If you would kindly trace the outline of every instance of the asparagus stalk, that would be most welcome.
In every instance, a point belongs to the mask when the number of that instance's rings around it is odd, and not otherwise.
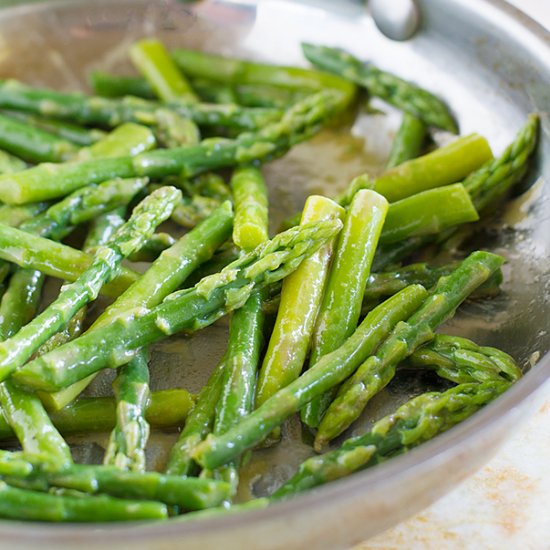
[[[196,448],[193,457],[202,467],[216,468],[237,457],[263,440],[272,430],[314,398],[340,383],[353,373],[365,358],[370,355],[398,322],[409,317],[422,303],[427,294],[424,288],[418,285],[411,285],[370,312],[350,338],[336,350],[324,356],[311,368],[294,381],[271,397],[238,424],[222,435],[210,436]]]
[[[337,89],[347,97],[347,104],[352,101],[356,93],[356,87],[347,80],[336,75],[309,69],[268,64],[220,56],[199,51],[184,49],[179,48],[172,51],[172,57],[181,70],[189,77],[196,78],[204,78],[214,81],[232,85],[267,85],[290,90],[315,92],[324,89]]]
[[[505,195],[508,190],[523,179],[530,165],[530,161],[537,144],[539,120],[539,115],[531,114],[525,124],[519,131],[513,142],[508,146],[500,157],[487,162],[476,171],[471,174],[463,181],[463,185],[472,197],[477,210],[484,211],[498,199]]]
[[[75,153],[76,147],[71,143],[65,140],[59,138],[39,128],[3,114],[0,114],[0,147],[10,153],[26,161],[35,163],[44,162],[60,162],[67,159]]]
[[[99,96],[110,98],[118,98],[129,95],[146,99],[154,99],[156,96],[152,86],[144,78],[140,77],[114,75],[101,71],[92,71],[89,76],[90,84],[95,94]]]
[[[24,169],[28,166],[25,162],[18,157],[0,149],[0,174],[13,173]],[[0,214],[0,221],[2,218]]]
[[[139,249],[153,232],[155,227],[169,216],[174,205],[180,196],[180,192],[174,188],[167,187],[152,194],[136,207],[129,221],[119,229],[107,245],[97,249],[92,265],[75,282],[64,289],[55,302],[8,340],[0,344],[0,364],[1,378],[4,379],[27,360],[46,340],[65,326],[76,312],[85,304],[96,298],[102,285],[113,277],[122,259],[134,250]]]
[[[308,89],[301,89],[284,88],[279,86],[267,84],[237,84],[233,85],[200,78],[194,78],[191,83],[194,89],[203,101],[218,103],[236,103],[243,106],[250,107],[259,107],[281,109],[285,109],[293,103],[302,99],[314,90]]]
[[[132,285],[109,307],[102,314],[93,326],[98,327],[135,308],[150,308],[156,306],[169,294],[178,288],[193,271],[206,260],[210,258],[214,252],[229,236],[232,225],[232,209],[230,203],[224,203],[218,210],[194,230],[185,235],[169,249],[162,253],[158,260],[152,264],[148,271]],[[50,407],[57,409],[61,408],[74,399],[92,380],[88,379],[57,393],[50,394],[48,401]]]
[[[268,204],[267,189],[260,170],[252,166],[237,168],[234,172],[230,183],[234,198],[235,208],[235,222],[233,230],[233,240],[236,245],[244,249],[253,248],[268,238]]]
[[[461,224],[476,221],[480,218],[469,195],[462,183],[431,189],[400,200],[390,205],[380,238],[381,243],[387,244],[401,241],[410,238],[436,234],[446,229]]]
[[[12,487],[0,480],[0,516],[17,520],[51,521],[58,522],[65,521],[69,522],[130,521],[149,519],[167,519],[167,510],[165,505],[157,502],[139,501],[112,498],[107,496],[97,496],[85,498],[66,496],[62,496]]]
[[[272,499],[279,500],[327,482],[349,475],[359,469],[376,464],[422,443],[447,430],[470,416],[482,407],[500,395],[509,385],[505,383],[488,382],[484,383],[461,384],[444,392],[433,392],[425,393],[408,401],[394,412],[375,423],[371,430],[364,435],[346,440],[339,449],[309,459],[301,464],[296,474],[272,495]]]
[[[61,466],[72,463],[72,459],[69,447],[60,434],[53,425],[38,397],[28,393],[14,386],[10,380],[6,380],[0,384],[0,402],[4,416],[16,435],[24,451],[41,456],[46,460],[57,466]]]
[[[417,158],[420,154],[426,140],[427,132],[425,124],[418,118],[406,112],[405,112],[399,129],[394,139],[388,160],[385,168],[390,169],[412,159]]]
[[[188,414],[184,427],[177,441],[171,449],[166,467],[166,473],[171,475],[190,476],[197,472],[197,466],[192,457],[195,447],[213,430],[215,415],[215,410],[221,394],[225,367],[223,358],[221,363],[214,369],[207,382],[198,395],[194,406]]]
[[[48,491],[52,487],[57,487],[74,490],[90,494],[101,493],[116,497],[159,501],[169,505],[175,505],[184,510],[199,510],[219,505],[227,495],[229,487],[226,483],[190,477],[170,476],[154,472],[123,472],[114,467],[89,465],[72,465],[53,469],[44,466],[43,462],[23,453],[18,457],[20,462],[29,462],[33,471],[23,479],[15,476],[4,478],[8,483],[26,488]],[[10,466],[15,461],[11,459]],[[5,456],[0,456],[1,461]]]
[[[340,230],[340,222],[320,222],[293,229],[279,235],[232,263],[219,273],[206,278],[192,288],[177,292],[167,297],[162,304],[152,309],[140,308],[133,310],[130,315],[117,316],[112,323],[98,328],[47,354],[28,363],[14,375],[19,383],[38,389],[54,391],[67,386],[107,366],[115,368],[127,362],[134,356],[139,348],[182,330],[194,331],[209,325],[225,314],[243,305],[254,290],[260,289],[280,280],[293,271],[303,259],[313,253]]]
[[[351,183],[349,188],[339,199],[340,204],[347,206],[356,192],[362,188],[370,188],[386,197],[389,202],[394,202],[427,190],[452,184],[460,181],[492,158],[492,153],[486,139],[476,134],[458,138],[449,144],[420,157],[412,159],[386,171],[372,183],[367,177],[358,178]]]
[[[96,128],[86,128],[69,122],[56,120],[19,111],[4,111],[11,117],[27,123],[56,136],[61,139],[72,143],[77,146],[90,146],[105,137],[105,132]]]
[[[76,434],[84,434],[92,432],[109,432],[116,424],[116,404],[113,397],[85,397],[78,400],[60,410],[49,412],[51,420],[58,431],[65,436]],[[194,397],[184,389],[171,389],[151,393],[145,411],[145,418],[152,428],[162,430],[179,428],[183,424],[194,404]],[[15,433],[3,417],[0,420],[0,441],[9,440],[15,438]]]
[[[19,226],[24,222],[33,218],[48,208],[49,204],[45,202],[41,202],[37,203],[32,203],[20,206],[4,205],[0,205],[0,223],[10,226],[15,227]]]
[[[478,287],[482,284],[502,265],[503,261],[501,257],[491,253],[478,251],[466,258],[452,274],[440,280],[432,294],[425,302],[420,309],[405,322],[399,324],[377,351],[360,366],[352,377],[343,384],[322,420],[315,441],[315,448],[320,449],[329,441],[341,433],[360,415],[370,398],[386,386],[393,377],[398,363],[403,360],[422,344],[432,339],[434,330],[451,316],[459,305]]]
[[[55,165],[45,164],[16,174],[0,176],[0,192],[5,202],[18,204],[62,196],[80,187],[115,177],[149,176],[157,178],[181,174],[188,177],[217,168],[272,158],[285,152],[288,148],[310,136],[345,106],[340,93],[325,91],[306,98],[289,109],[279,121],[267,125],[257,132],[240,134],[234,141],[216,138],[202,141],[199,145],[152,152],[139,155],[134,159],[126,156],[113,159],[94,160]]]
[[[445,104],[436,96],[412,83],[404,80],[390,73],[381,70],[370,63],[365,64],[351,54],[340,49],[306,43],[302,43],[302,50],[306,58],[316,67],[341,76],[359,85],[366,87],[369,93],[386,101],[420,119],[428,125],[443,129],[456,134],[458,129],[454,118]]]
[[[343,343],[355,330],[361,312],[362,300],[366,282],[388,209],[388,203],[383,197],[372,191],[362,190],[357,192],[350,205],[344,223],[344,227],[337,242],[333,264],[330,270],[326,288],[317,317],[313,334],[309,366],[315,365],[321,357],[339,348]],[[314,399],[305,406],[301,413],[302,422],[311,427],[316,427],[333,396],[329,394]]]
[[[309,349],[315,321],[319,310],[334,250],[335,242],[329,242],[300,265],[296,271],[284,280],[277,317],[258,378],[255,402],[257,408],[278,391],[297,378],[301,371]],[[344,210],[328,198],[310,195],[304,207],[301,223],[308,223],[324,219],[343,218]]]
[[[382,298],[391,296],[411,284],[420,284],[429,290],[437,283],[440,277],[449,275],[457,266],[456,261],[442,266],[433,267],[425,263],[416,263],[388,272],[372,273],[368,278],[363,299],[363,313]],[[480,297],[493,296],[498,293],[503,277],[502,270],[497,270],[487,281],[472,293],[471,297]]]
[[[142,40],[134,43],[130,50],[130,57],[134,65],[150,84],[156,95],[162,100],[167,102],[179,99],[191,103],[197,103],[198,99],[187,80],[177,67],[162,43],[157,40],[150,39],[148,40]]]
[[[500,350],[492,347],[480,346],[468,339],[459,337],[440,334],[436,334],[433,340],[413,352],[406,362],[415,368],[425,368],[434,369],[438,376],[459,384],[493,382],[512,383],[520,379],[523,373],[511,356]]]
[[[251,411],[253,405],[256,376],[263,342],[264,314],[262,308],[263,295],[262,291],[255,291],[248,299],[245,304],[234,312],[231,321],[228,347],[225,356],[220,396],[217,404],[213,433],[221,434],[237,423]],[[211,473],[216,477],[228,482],[232,488],[228,501],[236,494],[238,483],[238,462],[234,461]]]
[[[281,113],[278,109],[245,108],[234,105],[221,105],[184,102],[180,100],[175,102],[161,103],[130,96],[119,99],[106,98],[75,93],[67,93],[44,89],[33,88],[15,80],[0,80],[0,107],[24,111],[87,125],[104,126],[114,128],[125,122],[134,122],[151,126],[159,125],[158,115],[163,116],[167,109],[182,117],[190,119],[200,126],[222,126],[239,130],[254,130],[279,118]]]
[[[231,321],[228,347],[225,355],[221,394],[217,405],[213,433],[222,433],[249,413],[253,404],[256,379],[261,350],[264,342],[263,335],[265,316],[263,310],[264,291],[257,291],[252,293],[243,306],[234,312]],[[233,174],[231,182],[235,203],[235,221],[233,229],[233,241],[244,250],[253,249],[268,239],[268,204],[267,189],[260,170],[253,167],[244,167],[236,170]],[[230,497],[236,493],[238,485],[238,462],[233,462],[214,472],[202,472],[207,476],[211,474],[230,483],[232,491]]]
[[[81,161],[96,159],[114,158],[122,155],[135,156],[139,154],[150,150],[156,148],[156,140],[154,135],[150,129],[143,125],[132,123],[124,123],[117,127],[101,139],[87,147],[80,149],[76,156],[76,160]]]
[[[117,404],[117,421],[111,435],[104,459],[104,464],[113,465],[122,470],[145,471],[145,448],[149,435],[150,428],[145,418],[145,408],[149,395],[149,371],[146,351],[142,350],[126,365],[121,368],[118,375],[113,384],[114,392]]]

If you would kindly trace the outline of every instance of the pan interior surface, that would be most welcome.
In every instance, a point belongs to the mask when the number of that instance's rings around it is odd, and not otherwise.
[[[536,166],[525,182],[525,188],[486,229],[477,244],[507,257],[503,294],[489,301],[466,303],[445,330],[499,348],[513,355],[528,372],[525,379],[470,421],[406,456],[272,508],[211,520],[136,526],[42,526],[10,522],[0,523],[0,535],[15,548],[31,545],[96,548],[108,543],[111,547],[166,548],[178,542],[188,548],[283,548],[340,548],[379,532],[434,500],[482,464],[504,438],[512,422],[518,422],[529,396],[550,374],[550,361],[545,356],[550,348],[550,223],[547,181],[550,175],[550,123],[545,110],[550,103],[550,40],[535,24],[499,2],[483,0],[421,0],[422,28],[410,42],[393,42],[379,33],[363,6],[344,3],[264,0],[256,2],[206,1],[192,5],[175,1],[103,0],[92,2],[64,1],[14,8],[0,12],[0,76],[65,90],[87,90],[87,75],[95,68],[128,75],[132,70],[125,55],[130,44],[142,36],[155,36],[166,44],[279,63],[305,65],[300,49],[300,41],[340,46],[442,96],[454,110],[463,136],[474,131],[486,136],[498,156],[531,112],[542,113],[542,137]],[[400,120],[400,113],[374,100],[370,106],[384,113],[363,115],[341,127],[329,129],[265,168],[275,229],[282,218],[301,207],[306,196],[313,193],[337,194],[355,176],[366,171],[375,176],[381,171]],[[223,320],[191,339],[176,336],[156,346],[152,355],[152,390],[181,386],[196,392],[222,355],[228,324]],[[290,475],[293,468],[307,456],[310,448],[301,442],[298,426],[290,423],[285,444],[248,467],[250,491],[259,496]],[[362,427],[423,389],[403,379],[389,388],[369,405]],[[77,460],[100,462],[107,435],[99,435],[92,440],[71,440]],[[149,467],[161,466],[175,434],[159,434],[152,436]],[[99,377],[91,392],[108,392],[112,375]],[[453,138],[436,132],[434,140],[440,145]],[[258,474],[270,470],[262,482],[253,484]]]

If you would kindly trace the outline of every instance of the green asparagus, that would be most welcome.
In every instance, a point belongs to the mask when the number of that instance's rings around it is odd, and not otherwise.
[[[35,163],[42,162],[60,162],[69,158],[75,153],[76,147],[71,143],[55,136],[34,126],[0,113],[0,147],[10,153],[26,161]]]
[[[257,408],[280,389],[286,386],[300,375],[309,348],[315,322],[320,306],[333,255],[335,243],[329,242],[301,264],[296,271],[284,280],[277,317],[258,378],[255,402]],[[344,210],[329,199],[319,196],[310,196],[306,202],[302,216],[302,223],[334,218],[343,219]]]
[[[388,208],[388,203],[383,197],[370,190],[362,190],[357,192],[347,211],[342,231],[337,242],[333,263],[328,276],[327,284],[316,321],[313,334],[309,365],[315,365],[320,358],[338,348],[355,331],[361,311],[362,298],[374,255],[385,221]],[[314,399],[304,407],[301,414],[302,422],[311,427],[316,427],[331,400],[332,392]]]
[[[390,169],[403,163],[419,156],[422,150],[426,137],[427,132],[425,124],[418,118],[406,112],[403,115],[402,123],[394,139],[388,160],[385,168]]]
[[[151,85],[156,95],[162,100],[168,102],[180,99],[190,103],[194,103],[198,102],[198,98],[194,93],[189,83],[177,67],[162,43],[157,40],[142,40],[133,44],[130,50],[130,56],[133,63]]]
[[[66,496],[62,496],[12,487],[0,480],[0,517],[20,520],[84,522],[131,521],[149,519],[167,519],[167,510],[164,504],[156,502],[140,501],[120,499],[104,496],[97,496],[85,498]]]
[[[465,338],[440,334],[436,334],[433,340],[413,352],[406,362],[415,368],[425,368],[434,369],[438,376],[459,384],[470,383],[483,383],[492,381],[506,383],[516,382],[522,375],[522,371],[508,354],[496,348],[484,346],[480,346]]]
[[[233,240],[236,245],[244,249],[253,248],[268,238],[268,204],[267,189],[260,170],[252,166],[237,168],[234,172],[230,183],[234,198],[235,210],[235,222],[233,230]]]
[[[222,105],[184,102],[180,100],[174,102],[162,103],[129,96],[119,99],[88,96],[78,93],[66,93],[45,89],[33,88],[15,80],[0,80],[0,107],[24,111],[87,125],[107,126],[113,128],[125,122],[134,122],[155,127],[159,123],[158,114],[162,115],[168,110],[182,117],[190,119],[200,126],[223,126],[239,130],[254,130],[279,118],[282,112],[278,109],[246,108],[235,105]]]
[[[420,119],[428,125],[443,129],[455,133],[459,132],[453,116],[446,105],[438,98],[425,90],[390,73],[381,70],[370,63],[365,64],[351,54],[340,49],[306,43],[302,43],[302,49],[305,56],[315,67],[338,75],[367,88],[369,93],[386,101]]]

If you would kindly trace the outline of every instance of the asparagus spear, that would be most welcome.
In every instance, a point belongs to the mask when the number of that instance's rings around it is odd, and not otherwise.
[[[176,102],[162,103],[129,96],[121,99],[114,99],[83,95],[79,93],[67,93],[44,89],[33,88],[15,80],[0,80],[0,107],[24,111],[87,125],[104,126],[114,128],[125,122],[133,122],[153,126],[159,124],[158,115],[162,116],[168,110],[182,117],[190,119],[200,126],[223,126],[239,130],[252,130],[278,119],[282,113],[277,109],[245,108],[234,105],[221,105],[184,102],[180,100]]]
[[[228,347],[225,356],[220,396],[217,404],[213,433],[221,434],[237,423],[251,411],[253,405],[256,376],[263,342],[264,314],[262,308],[263,294],[260,290],[252,293],[244,305],[234,312],[231,321]],[[228,482],[231,487],[230,499],[236,494],[238,483],[238,461],[234,461],[213,472],[203,472],[207,477],[211,473],[214,477]]]
[[[262,347],[265,316],[263,310],[264,291],[260,290],[252,293],[243,306],[233,312],[230,327],[229,341],[223,364],[222,388],[216,410],[213,433],[222,433],[236,423],[252,409],[257,372]],[[235,204],[235,220],[233,228],[233,242],[244,250],[249,250],[265,242],[268,237],[268,204],[267,189],[260,170],[251,166],[239,168],[234,172],[231,181]],[[212,472],[204,471],[202,475],[210,475],[228,482],[231,487],[230,499],[236,493],[238,485],[238,461]]]
[[[142,350],[126,365],[121,368],[118,375],[113,384],[114,392],[117,404],[117,422],[111,433],[109,443],[103,460],[106,465],[112,464],[121,470],[145,471],[145,448],[149,435],[150,428],[145,418],[145,407],[149,394],[149,371],[146,351]]]
[[[446,229],[460,224],[477,221],[479,216],[465,187],[460,183],[439,188],[427,190],[395,202],[390,205],[380,238],[381,243],[387,244],[402,241],[408,238],[437,234]]]
[[[156,96],[152,87],[144,78],[140,77],[114,75],[101,71],[92,71],[89,76],[90,84],[95,94],[99,96],[110,98],[117,98],[129,95],[147,99],[154,99]]]
[[[75,434],[83,434],[93,432],[107,432],[115,426],[116,420],[116,404],[113,397],[85,397],[78,400],[60,410],[50,412],[50,417],[57,430],[65,436]],[[172,429],[181,427],[194,404],[194,397],[183,389],[171,389],[151,393],[145,411],[146,421],[155,429]],[[15,435],[12,429],[4,418],[0,418],[0,440],[11,440]]]
[[[134,65],[146,79],[149,82],[155,93],[160,99],[167,102],[179,99],[191,103],[197,103],[198,99],[187,80],[177,67],[162,43],[157,40],[150,39],[139,41],[133,44],[130,50],[130,57]]]
[[[154,472],[123,472],[114,467],[89,465],[71,465],[64,467],[53,468],[45,467],[44,463],[27,454],[22,453],[17,457],[20,463],[27,462],[32,466],[32,473],[22,478],[14,476],[4,478],[9,484],[31,489],[47,491],[52,487],[76,490],[88,494],[101,493],[116,497],[159,501],[171,505],[175,505],[185,510],[198,510],[219,505],[227,495],[229,487],[226,483],[190,477],[171,476]],[[10,459],[8,464],[13,466],[14,460]],[[0,456],[1,463],[6,454]]]
[[[150,519],[167,519],[167,510],[165,505],[157,502],[139,501],[112,498],[107,496],[97,496],[85,498],[66,496],[62,496],[12,487],[0,480],[0,516],[17,520],[88,522],[109,521],[126,521]]]
[[[340,222],[332,221],[303,226],[284,232],[232,263],[219,273],[206,278],[192,288],[177,292],[167,297],[162,304],[152,309],[140,308],[133,310],[130,315],[117,316],[112,323],[98,328],[27,364],[14,375],[19,383],[38,389],[54,391],[67,386],[107,366],[115,368],[125,363],[134,356],[139,348],[182,330],[194,331],[209,325],[225,314],[243,305],[253,291],[267,286],[283,278],[294,270],[304,258],[313,253],[340,230]]]
[[[217,139],[204,140],[198,145],[140,154],[134,159],[127,157],[76,162],[56,165],[46,164],[15,174],[0,176],[0,192],[4,201],[17,204],[36,201],[66,194],[82,186],[115,177],[151,176],[157,178],[181,174],[188,177],[217,168],[272,158],[285,152],[288,148],[310,136],[345,106],[341,94],[329,90],[311,96],[296,104],[284,114],[280,121],[267,125],[257,132],[240,134],[235,140]]]
[[[356,87],[345,79],[332,74],[304,68],[275,65],[225,57],[204,52],[179,48],[172,51],[172,57],[181,70],[188,76],[194,78],[206,78],[213,81],[234,85],[267,85],[285,89],[313,92],[324,89],[337,89],[347,97],[346,103],[351,103],[356,93]]]
[[[457,139],[450,143],[416,159],[412,159],[386,171],[379,178],[372,182],[366,177],[357,178],[351,183],[349,188],[339,199],[340,204],[347,206],[357,191],[362,188],[371,188],[386,197],[391,203],[427,190],[452,184],[460,181],[492,158],[492,153],[486,139],[476,134],[471,134]]]
[[[410,264],[394,271],[373,273],[368,277],[363,300],[363,311],[366,311],[381,298],[391,296],[411,284],[420,284],[429,289],[435,285],[440,277],[449,275],[458,266],[456,261],[451,263],[436,267],[423,263]],[[471,297],[480,297],[493,296],[498,293],[503,277],[502,270],[497,270],[485,283],[472,293]]]
[[[406,112],[405,112],[399,129],[394,139],[388,160],[385,168],[390,169],[403,163],[419,156],[426,140],[427,130],[425,124],[418,118]]]
[[[10,226],[15,227],[19,226],[24,222],[33,218],[48,208],[49,204],[45,202],[41,202],[37,203],[32,203],[20,206],[4,205],[0,205],[0,223]]]
[[[322,420],[315,441],[315,448],[320,449],[329,441],[344,431],[359,415],[371,397],[387,385],[394,375],[396,366],[422,344],[432,339],[434,330],[451,316],[459,305],[494,272],[502,266],[503,260],[500,256],[486,252],[477,251],[468,256],[451,275],[441,278],[431,295],[417,312],[412,315],[407,321],[399,324],[377,351],[360,366],[352,377],[343,384]]]
[[[427,294],[424,288],[418,285],[411,285],[370,312],[350,338],[338,349],[324,356],[311,368],[294,381],[271,397],[238,424],[222,435],[210,436],[196,448],[193,457],[202,467],[215,468],[226,463],[260,442],[289,416],[296,412],[312,399],[345,380],[374,350],[398,322],[409,317],[420,305]]]
[[[340,49],[306,43],[302,43],[302,50],[306,58],[316,67],[341,76],[366,88],[371,95],[376,96],[417,117],[428,125],[443,129],[453,133],[459,132],[453,116],[445,104],[436,96],[412,83],[404,80],[390,73],[381,70],[371,64],[365,64],[351,54]]]
[[[501,382],[512,383],[520,379],[523,373],[511,356],[500,350],[492,347],[480,346],[468,339],[441,334],[436,334],[433,340],[413,352],[406,362],[415,368],[427,368],[434,369],[438,376],[459,384],[470,383]]]
[[[0,147],[8,152],[29,162],[37,163],[40,162],[59,162],[68,159],[76,151],[76,147],[71,143],[55,136],[34,126],[5,115],[0,113]]]
[[[25,162],[18,157],[0,149],[0,174],[13,173],[25,169],[27,166]],[[2,218],[0,214],[0,221]]]
[[[24,268],[31,268],[48,275],[70,281],[76,281],[80,275],[86,271],[92,262],[92,257],[78,250],[32,234],[0,224],[0,257]],[[116,297],[140,277],[137,273],[126,268],[122,268],[120,274],[110,283],[102,288],[102,293],[106,295]]]
[[[4,112],[11,117],[27,123],[56,136],[61,139],[72,143],[78,146],[90,146],[105,137],[105,132],[96,128],[86,128],[69,122],[56,120],[19,111],[8,110]]]
[[[268,204],[267,189],[260,170],[252,166],[237,168],[234,172],[230,183],[234,198],[235,208],[235,222],[233,230],[233,240],[236,245],[244,249],[253,248],[268,238]]]
[[[285,109],[293,103],[302,99],[314,90],[308,89],[301,89],[284,88],[279,86],[267,84],[237,84],[233,85],[202,78],[196,78],[191,81],[193,88],[203,101],[218,103],[234,103],[248,107],[261,107],[268,108]]]
[[[185,425],[177,441],[171,449],[166,467],[166,474],[186,476],[194,475],[197,470],[197,466],[192,457],[195,447],[213,430],[215,415],[215,411],[222,389],[224,370],[225,365],[223,359],[221,363],[214,369],[207,382],[198,395],[195,403],[186,420]]]
[[[280,389],[286,386],[298,377],[301,371],[309,349],[315,321],[318,313],[333,254],[335,243],[329,242],[301,264],[296,271],[284,280],[277,317],[258,378],[255,402],[257,408]],[[302,215],[302,223],[334,218],[342,219],[344,212],[338,205],[329,199],[319,196],[310,196],[306,202]]]
[[[416,446],[447,430],[468,417],[497,397],[510,386],[506,383],[487,382],[483,383],[462,384],[443,392],[433,392],[425,393],[408,401],[394,412],[375,423],[371,430],[364,435],[346,440],[339,449],[309,459],[302,463],[294,476],[273,493],[272,499],[278,500],[350,474],[359,469],[375,464]]]
[[[81,161],[93,159],[101,159],[118,157],[122,155],[135,156],[141,153],[155,148],[156,144],[155,136],[150,129],[143,125],[132,123],[124,123],[117,127],[101,139],[87,147],[80,149],[76,156],[76,160]]]
[[[513,142],[508,146],[500,157],[487,162],[476,171],[471,174],[464,180],[463,185],[472,197],[476,210],[483,211],[493,204],[495,200],[502,197],[509,189],[522,180],[529,168],[532,155],[536,147],[538,135],[539,118],[538,114],[531,114],[524,126],[520,129]]]
[[[326,288],[317,317],[313,334],[309,366],[315,365],[321,357],[340,347],[343,343],[355,330],[361,312],[362,298],[376,247],[385,222],[388,204],[384,198],[373,191],[362,190],[357,192],[350,205],[344,223],[344,227],[337,242],[333,264],[330,270]],[[301,413],[302,422],[311,427],[316,427],[333,396],[330,391],[327,395],[314,399],[305,406]]]
[[[41,455],[43,459],[58,466],[62,466],[71,463],[72,459],[69,447],[60,434],[55,428],[38,398],[33,394],[29,394],[13,385],[10,380],[6,380],[0,384],[0,402],[4,416],[16,435],[24,450],[32,454]]]
[[[108,244],[97,249],[92,265],[73,284],[66,287],[55,302],[8,340],[0,344],[0,369],[3,379],[29,359],[36,349],[54,334],[64,327],[72,317],[83,305],[96,298],[102,285],[111,279],[123,258],[141,246],[153,232],[155,227],[169,216],[174,205],[180,196],[180,192],[174,188],[166,187],[152,194],[136,207],[129,221],[119,229]]]

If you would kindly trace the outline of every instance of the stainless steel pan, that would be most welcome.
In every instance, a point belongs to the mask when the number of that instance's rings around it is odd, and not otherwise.
[[[391,42],[379,33],[362,5],[344,2],[318,2],[210,0],[191,6],[171,1],[101,0],[84,2],[68,1],[24,6],[0,11],[0,77],[12,76],[33,83],[69,89],[84,87],[89,68],[125,69],[124,48],[139,35],[153,34],[170,44],[287,63],[303,63],[298,47],[301,40],[339,45],[442,94],[455,110],[463,133],[477,131],[487,136],[498,154],[532,110],[542,113],[542,139],[537,166],[528,183],[535,184],[527,195],[517,200],[488,234],[484,246],[505,254],[509,261],[504,295],[487,305],[467,304],[451,324],[450,330],[502,348],[516,357],[530,372],[504,396],[460,426],[402,457],[268,509],[201,521],[109,526],[59,526],[0,522],[0,546],[15,548],[137,548],[235,549],[344,548],[388,527],[432,502],[482,465],[512,430],[519,429],[534,394],[550,374],[549,291],[550,206],[549,198],[550,152],[548,109],[550,102],[550,36],[525,15],[498,0],[420,0],[423,24],[420,34],[406,43]],[[362,170],[377,171],[383,161],[398,117],[393,112],[387,117],[363,117],[352,127],[353,139],[337,133],[323,135],[267,168],[273,206],[278,213],[296,208],[307,193],[331,186],[336,189]],[[200,334],[191,347],[176,338],[156,348],[153,367],[154,385],[160,387],[182,383],[195,389],[222,350],[211,344],[223,339],[226,327],[222,324]],[[378,414],[415,390],[400,384],[394,391],[387,391],[368,413]],[[104,440],[100,437],[94,442],[74,446],[81,459],[97,460]],[[285,470],[287,461],[297,462],[301,449],[296,441],[294,456],[281,451],[272,466],[273,471]],[[166,435],[155,438],[160,446],[172,436]],[[152,463],[160,457],[151,454]]]

